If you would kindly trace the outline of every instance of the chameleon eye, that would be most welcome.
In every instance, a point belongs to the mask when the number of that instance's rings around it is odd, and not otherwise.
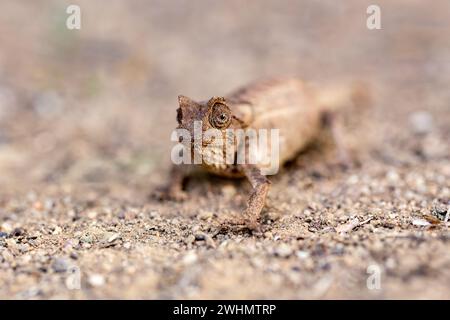
[[[231,112],[227,106],[222,104],[215,104],[212,112],[210,116],[210,122],[212,126],[218,129],[223,129],[228,127],[231,123],[232,118],[231,113]]]
[[[221,113],[223,114],[220,114],[218,118],[218,122],[223,123],[227,123],[228,121],[228,115],[225,113]]]

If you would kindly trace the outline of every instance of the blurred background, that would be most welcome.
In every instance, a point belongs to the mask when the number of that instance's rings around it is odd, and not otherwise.
[[[169,164],[170,132],[174,127],[178,93],[201,100],[214,95],[223,95],[251,81],[274,76],[291,75],[315,82],[335,82],[362,80],[370,83],[376,98],[375,109],[382,121],[377,124],[380,144],[384,136],[398,133],[383,130],[384,123],[391,121],[400,129],[398,134],[408,136],[408,113],[423,110],[435,116],[435,125],[443,128],[439,148],[447,148],[450,74],[450,1],[438,0],[431,2],[408,0],[384,1],[273,1],[267,0],[253,1],[145,0],[77,1],[52,0],[24,1],[2,0],[0,15],[0,185],[3,193],[15,190],[28,189],[35,185],[103,184],[114,181],[120,185],[151,185],[162,179]],[[382,30],[367,30],[367,6],[376,2],[381,8]],[[68,30],[65,25],[67,17],[66,9],[71,3],[81,6],[81,30]]]

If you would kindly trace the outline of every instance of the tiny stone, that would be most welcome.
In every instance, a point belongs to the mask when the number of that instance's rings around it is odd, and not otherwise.
[[[195,240],[200,241],[205,241],[208,246],[213,248],[217,248],[216,247],[215,241],[212,238],[212,237],[205,233],[201,232],[195,235]]]
[[[412,222],[413,225],[418,226],[427,226],[432,225],[429,222],[423,219],[413,219]]]
[[[393,170],[390,170],[386,175],[387,180],[392,183],[398,182],[400,178],[397,172]]]
[[[62,229],[61,227],[57,226],[55,226],[54,231],[53,229],[52,235],[59,235],[61,233]]]
[[[285,244],[282,244],[276,248],[274,254],[280,257],[285,258],[291,255],[293,250],[292,249],[289,245]]]
[[[129,242],[127,242],[123,244],[123,247],[128,250],[129,249],[131,248],[131,243]]]
[[[274,236],[273,235],[270,231],[268,231],[264,233],[264,237],[270,239]]]
[[[18,246],[15,240],[10,238],[5,240],[8,248],[14,252],[15,254],[18,250]]]
[[[82,246],[82,248],[87,249],[91,248],[93,246],[89,243],[83,243]]]
[[[213,217],[213,213],[209,211],[204,211],[199,214],[198,215],[197,217],[202,220],[207,220]]]
[[[354,184],[358,183],[359,179],[357,175],[352,175],[347,179],[349,180],[347,180],[349,184]]]
[[[103,247],[108,247],[116,244],[116,240],[120,239],[121,237],[122,236],[118,233],[110,232],[106,232],[104,233],[103,233],[100,239],[100,242]]]
[[[18,252],[24,253],[29,251],[30,247],[28,244],[19,244],[17,247],[17,249],[20,251]]]
[[[397,265],[396,261],[392,258],[388,258],[385,263],[386,268],[389,269],[394,269]]]
[[[200,241],[205,240],[206,236],[204,233],[197,233],[195,236],[195,240],[198,241]]]
[[[102,275],[98,274],[93,274],[89,276],[88,281],[91,286],[95,287],[99,287],[104,285],[105,283],[105,279]]]
[[[300,251],[302,250],[298,251],[297,250],[296,255],[298,258],[303,260],[308,258],[310,256],[309,252],[305,251]]]
[[[279,212],[273,211],[271,211],[267,213],[267,218],[272,221],[275,221],[279,219],[281,215],[281,213]]]
[[[13,229],[12,225],[10,223],[6,222],[4,222],[0,227],[3,231],[7,233],[11,233],[11,232]]]
[[[6,232],[0,232],[0,238],[6,238],[8,235]]]
[[[190,265],[196,262],[197,260],[197,256],[195,252],[191,251],[190,251],[183,257],[182,262],[185,265]]]
[[[135,219],[137,215],[136,213],[131,211],[127,211],[124,215],[124,219],[127,220],[131,220]]]
[[[344,250],[344,245],[340,243],[339,243],[332,249],[332,253],[338,255],[342,255],[344,253],[345,249]]]
[[[432,130],[434,125],[433,123],[433,119],[432,115],[428,112],[424,111],[419,111],[411,114],[409,118],[410,123],[415,133],[419,134],[423,134],[428,133]]]
[[[196,239],[194,235],[189,235],[185,240],[185,242],[186,244],[190,244],[194,243],[194,242]]]
[[[38,201],[37,201],[33,203],[33,208],[40,211],[41,210],[42,210],[44,206],[43,206],[42,202]]]
[[[49,211],[50,210],[54,207],[54,202],[50,199],[46,199],[48,200],[45,200],[44,204],[44,208]]]
[[[152,211],[149,213],[149,217],[153,219],[158,218],[160,217],[160,213],[159,215],[158,211]]]
[[[110,243],[120,238],[120,234],[119,233],[115,233],[113,234],[106,240]]]
[[[85,235],[81,236],[79,240],[80,240],[81,243],[87,243],[89,244],[93,242],[93,238],[89,235]]]
[[[97,212],[93,211],[89,211],[87,214],[87,217],[90,219],[95,219],[97,216],[98,215]]]
[[[212,248],[216,248],[217,246],[215,242],[211,236],[207,235],[206,239],[204,240],[206,240],[206,244],[210,247]]]
[[[20,228],[16,228],[11,232],[11,236],[16,237],[21,236],[24,232],[24,230]]]
[[[438,218],[438,219],[443,220],[445,219],[447,212],[447,208],[445,205],[441,204],[438,204],[434,206],[432,210],[432,214]]]
[[[10,252],[12,251],[7,250],[3,250],[2,255],[4,260],[8,262],[10,262],[14,261],[14,255]]]
[[[66,272],[68,268],[68,263],[66,259],[64,258],[57,258],[53,261],[52,265],[52,269],[56,272],[60,273],[62,272]]]

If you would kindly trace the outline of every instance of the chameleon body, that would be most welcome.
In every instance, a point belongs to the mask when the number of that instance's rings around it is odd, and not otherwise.
[[[279,129],[279,160],[281,164],[292,158],[318,136],[324,126],[334,127],[334,121],[330,121],[334,112],[333,106],[344,97],[348,98],[349,91],[339,91],[338,95],[323,95],[308,87],[299,79],[284,79],[266,81],[253,84],[238,90],[225,97],[214,97],[207,101],[197,102],[185,96],[179,96],[179,107],[177,111],[178,128],[187,130],[194,135],[194,121],[202,121],[202,132],[212,128],[219,129],[223,134],[223,140],[227,139],[225,133],[226,129]],[[270,181],[261,172],[261,168],[256,164],[223,163],[219,164],[209,161],[220,155],[223,147],[211,148],[212,141],[205,140],[201,145],[193,145],[192,154],[199,153],[204,157],[201,165],[205,170],[218,175],[229,177],[247,177],[253,188],[242,216],[236,223],[244,224],[252,230],[259,229],[258,219],[265,203],[265,199],[270,187]],[[182,187],[182,183],[187,174],[184,168],[174,165],[171,174],[171,181],[164,194],[167,198],[176,199],[182,199],[186,197]],[[336,141],[338,148],[340,143]],[[337,133],[336,129],[331,131]]]

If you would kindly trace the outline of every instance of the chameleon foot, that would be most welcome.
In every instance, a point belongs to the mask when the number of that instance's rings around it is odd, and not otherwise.
[[[151,197],[157,200],[162,201],[174,201],[181,202],[187,200],[188,196],[187,193],[181,190],[161,189],[163,190],[157,190],[151,194]]]

